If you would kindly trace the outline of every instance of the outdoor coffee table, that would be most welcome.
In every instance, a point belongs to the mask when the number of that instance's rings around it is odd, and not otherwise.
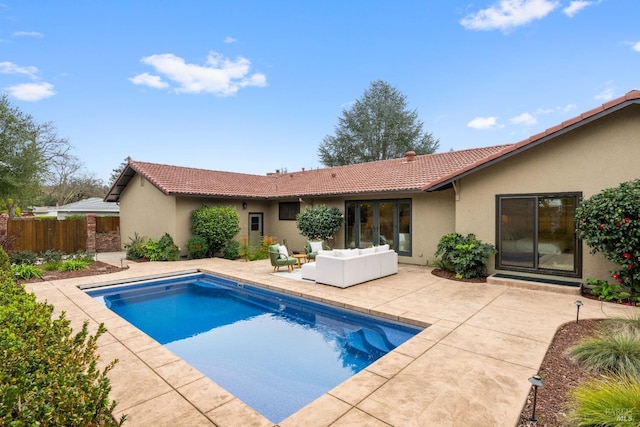
[[[301,268],[301,264],[305,262],[306,262],[306,254],[293,254],[292,256],[297,259],[297,262],[298,268]]]

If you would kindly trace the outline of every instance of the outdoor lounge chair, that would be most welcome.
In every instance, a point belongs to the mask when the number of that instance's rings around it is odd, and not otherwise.
[[[293,271],[293,266],[297,264],[296,258],[289,256],[286,246],[277,244],[269,245],[269,255],[271,264],[274,268],[273,271],[279,271],[279,268],[285,266],[287,267],[288,271]]]
[[[314,260],[319,250],[329,250],[330,248],[322,239],[317,241],[306,241],[305,248],[306,256],[308,260]]]

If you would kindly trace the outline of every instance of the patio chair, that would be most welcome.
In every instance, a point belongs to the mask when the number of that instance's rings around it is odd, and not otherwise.
[[[271,264],[274,268],[273,269],[274,272],[279,271],[279,268],[285,266],[287,267],[288,271],[293,271],[294,266],[297,262],[296,258],[289,256],[286,246],[277,244],[269,246],[268,250]]]
[[[315,260],[317,253],[321,250],[328,250],[331,248],[322,240],[318,240],[316,241],[307,241],[305,245],[305,250],[307,259],[311,261],[311,260]]]

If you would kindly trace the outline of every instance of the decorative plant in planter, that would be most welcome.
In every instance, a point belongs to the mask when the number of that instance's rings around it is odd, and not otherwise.
[[[582,201],[575,214],[578,235],[591,249],[592,254],[600,252],[610,261],[620,266],[620,269],[611,271],[613,279],[625,289],[629,291],[631,301],[637,304],[640,300],[640,179],[622,183],[618,187],[607,189]]]
[[[298,214],[296,218],[298,228],[303,236],[311,240],[327,240],[332,239],[335,233],[337,233],[344,223],[344,216],[337,207],[328,207],[325,205],[318,205],[318,206],[306,208],[304,212]]]

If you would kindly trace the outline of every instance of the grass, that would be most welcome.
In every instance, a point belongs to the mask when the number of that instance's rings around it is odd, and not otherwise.
[[[620,329],[601,334],[594,338],[587,339],[571,348],[570,353],[573,358],[579,363],[596,372],[606,374],[608,373],[631,377],[635,376],[640,378],[640,334],[634,331],[620,328]]]
[[[569,415],[570,425],[581,426],[600,426],[637,427],[640,423],[640,383],[637,378],[613,376],[605,378],[590,380],[577,387],[572,394],[573,399],[572,410]]]

